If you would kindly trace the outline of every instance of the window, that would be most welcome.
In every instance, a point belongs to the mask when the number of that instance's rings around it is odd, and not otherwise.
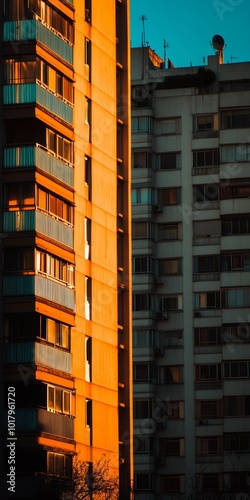
[[[90,250],[91,248],[91,219],[85,217],[84,224],[84,229],[85,247],[85,259],[90,260],[91,256]]]
[[[138,491],[149,491],[153,489],[153,476],[152,474],[144,473],[135,473],[135,490]]]
[[[133,377],[134,382],[141,382],[145,381],[152,382],[154,378],[154,366],[153,364],[149,364],[137,363],[139,364],[134,364],[133,369],[134,376]]]
[[[36,69],[37,73],[36,73],[38,81],[47,87],[51,91],[57,95],[62,97],[71,103],[73,103],[73,82],[66,77],[62,74],[58,72],[53,68],[46,62],[38,58],[37,57],[36,64]]]
[[[47,452],[47,474],[56,475],[71,478],[72,474],[72,457],[69,455],[65,455],[57,453]]]
[[[221,160],[220,158],[221,163],[228,162],[245,162],[250,161],[250,145],[248,144],[236,144],[234,145],[229,145],[221,146],[220,153]]]
[[[169,494],[180,493],[184,492],[185,484],[185,477],[180,475],[174,475],[176,476],[170,475],[161,475],[160,478],[160,492],[162,493]]]
[[[183,334],[182,330],[175,330],[173,331],[160,331],[159,334],[159,342],[160,346],[165,347],[171,348],[182,347],[183,345]]]
[[[132,237],[135,239],[151,239],[152,230],[152,226],[150,222],[133,222],[132,225]]]
[[[157,156],[157,165],[159,170],[170,170],[179,169],[181,165],[180,157],[180,153],[170,152],[168,153],[162,153],[158,155]]]
[[[248,432],[241,432],[237,433],[232,433],[224,434],[224,445],[225,451],[230,452],[249,452],[250,450],[250,433]]]
[[[216,292],[205,292],[195,293],[194,296],[194,303],[195,301],[194,308],[197,309],[201,309],[205,308],[214,309],[220,308],[221,301],[220,298],[220,292],[214,291]]]
[[[152,168],[152,154],[148,152],[144,151],[142,152],[134,152],[133,157],[133,167],[136,168]]]
[[[132,117],[132,133],[138,133],[153,132],[153,118],[151,117],[145,116],[142,116],[138,117]]]
[[[197,438],[196,441],[196,449],[197,455],[206,456],[213,455],[217,455],[221,451],[219,448],[219,441],[220,441],[218,436],[210,436],[212,437],[201,438]]]
[[[143,293],[134,293],[133,296],[133,311],[137,311],[150,310],[151,308],[152,298],[151,294]]]
[[[140,437],[140,438],[136,436],[134,439],[134,453],[138,453],[141,454],[143,453],[148,454],[153,453],[154,449],[154,442],[153,438],[147,437],[148,436]]]
[[[136,347],[153,347],[154,345],[154,334],[153,330],[133,330],[133,346]]]
[[[85,162],[85,184],[87,187],[87,199],[90,200],[91,200],[91,194],[92,178],[91,159],[91,158],[87,156],[86,155],[84,160]]]
[[[220,256],[218,255],[207,255],[205,256],[195,256],[194,259],[194,273],[208,273],[219,272],[220,270]]]
[[[224,399],[224,416],[235,416],[239,417],[250,416],[250,396],[246,395],[247,396],[225,396]]]
[[[194,237],[197,238],[204,238],[215,237],[220,236],[221,232],[221,224],[220,220],[204,220],[202,221],[195,221],[194,224]]]
[[[91,320],[91,309],[92,291],[92,282],[91,278],[86,276],[85,279],[85,319],[87,320]]]
[[[91,368],[92,350],[92,338],[86,336],[85,339],[85,379],[87,382],[91,382]]]
[[[233,198],[249,198],[250,196],[250,184],[248,180],[244,180],[238,181],[234,180],[236,181],[230,183],[229,181],[225,182],[225,185],[221,184],[220,191],[222,200],[225,200]]]
[[[152,204],[152,189],[150,188],[133,188],[132,191],[132,204]]]
[[[205,346],[220,345],[221,343],[221,331],[220,327],[202,327],[200,328],[195,328],[195,345],[198,346]]]
[[[160,449],[160,454],[163,456],[183,456],[184,454],[184,438],[166,438],[164,439],[160,439],[159,445]]]
[[[47,388],[47,410],[52,412],[65,414],[66,415],[72,415],[72,394],[70,391],[56,386],[48,385]]]
[[[91,119],[91,102],[89,98],[85,97],[85,107],[84,116],[85,124],[90,125]]]
[[[181,188],[166,188],[164,189],[159,189],[158,192],[159,199],[159,203],[163,205],[179,205],[181,202]]]
[[[170,118],[168,119],[162,120],[157,124],[157,128],[158,134],[163,135],[167,135],[180,134],[180,124],[181,126],[180,118]]]
[[[208,474],[202,474],[202,491],[214,491],[218,492],[219,490],[219,475],[217,474],[210,474],[206,473]]]
[[[197,418],[206,419],[214,418],[218,418],[221,414],[221,408],[220,401],[214,400],[199,400],[201,401],[196,401],[196,410]]]
[[[85,21],[89,23],[91,23],[91,6],[92,0],[85,0]]]
[[[224,362],[224,378],[249,378],[250,374],[250,363],[246,361],[239,361],[237,362]]]
[[[16,247],[14,248],[5,248],[3,251],[4,258],[3,267],[4,272],[18,272],[22,271],[25,275],[29,271],[34,273],[34,252],[33,248],[20,248]]]
[[[183,383],[183,367],[181,366],[161,366],[160,369],[160,375],[161,383],[163,384],[167,384],[171,383],[174,384],[178,384]]]
[[[37,62],[34,60],[22,60],[22,58],[17,60],[15,59],[8,59],[4,60],[4,83],[7,85],[27,83],[32,83],[36,82],[37,72]]]
[[[221,129],[228,129],[249,128],[250,126],[250,108],[242,108],[238,109],[229,109],[221,111],[220,116],[221,125]]]
[[[87,80],[90,81],[91,81],[91,42],[86,36],[85,39],[85,65],[86,71],[85,75]]]
[[[235,253],[231,254],[225,254],[221,256],[221,270],[224,271],[229,271],[240,270],[249,271],[250,269],[250,253]]]
[[[203,381],[201,382],[208,381],[214,381],[221,380],[221,365],[219,364],[206,364],[208,365],[202,364],[198,364],[200,365],[196,365],[196,381]]]
[[[183,306],[183,302],[182,295],[170,295],[168,296],[164,296],[159,298],[160,311],[178,310],[182,310]]]
[[[39,332],[39,337],[40,337],[48,342],[53,344],[56,346],[62,347],[68,350],[70,349],[70,327],[67,325],[58,321],[42,316],[41,319],[42,325],[41,323],[41,328]]]
[[[142,256],[144,257],[134,257],[133,260],[133,273],[138,274],[152,273],[154,270],[154,262],[152,258],[153,257],[148,257]]]
[[[222,327],[222,335],[223,343],[245,343],[250,342],[250,325],[248,324],[242,323],[239,323],[235,324],[224,324]]]
[[[226,218],[222,219],[222,235],[226,236],[231,235],[250,234],[250,219],[247,214],[242,214],[240,218],[231,218],[233,219]]]
[[[183,419],[184,417],[184,401],[168,401],[163,403],[166,408],[165,413],[167,415],[168,419]]]
[[[134,403],[134,418],[137,419],[152,418],[153,410],[153,401],[151,400],[135,400]]]
[[[217,149],[212,149],[208,150],[201,150],[193,151],[193,166],[194,168],[198,167],[217,166],[219,165],[219,150]]]
[[[36,253],[36,270],[40,273],[54,278],[59,281],[64,282],[67,286],[74,287],[75,281],[75,267],[74,265],[63,260],[57,257],[47,253],[37,250]]]
[[[35,188],[34,184],[19,184],[18,185],[14,184],[5,185],[5,204],[6,208],[10,211],[23,210],[29,210],[30,208],[34,208],[35,202]]]
[[[218,115],[216,114],[211,114],[207,115],[195,115],[193,118],[193,131],[196,132],[205,132],[209,131],[218,130]]]
[[[240,288],[224,289],[222,295],[222,307],[231,307],[236,308],[245,307],[249,307],[250,303],[249,294],[250,289],[247,287],[243,287],[245,288]]]
[[[71,224],[73,223],[73,206],[66,201],[65,201],[51,193],[43,190],[42,188],[38,187],[37,190],[37,204],[39,208],[47,212],[49,212],[57,216],[58,218]]]
[[[72,142],[60,135],[56,132],[52,130],[47,128],[46,131],[46,145],[47,149],[53,153],[53,155],[56,155],[59,159],[71,164],[72,166],[73,162],[73,142]]]
[[[231,487],[231,491],[235,491],[239,493],[244,491],[245,492],[249,492],[250,490],[250,482],[249,471],[241,471],[236,472],[230,472]]]
[[[216,184],[202,184],[194,186],[194,202],[198,203],[205,202],[209,202],[217,200],[219,200],[219,186]]]
[[[181,240],[181,230],[182,228],[181,223],[171,223],[167,224],[159,224],[158,227],[158,237],[159,241],[168,241]]]
[[[158,274],[159,276],[168,275],[180,275],[182,272],[182,259],[178,258],[174,259],[162,259],[158,260]]]

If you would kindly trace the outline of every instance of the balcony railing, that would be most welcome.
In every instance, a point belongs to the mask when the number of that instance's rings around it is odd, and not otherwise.
[[[66,162],[60,159],[55,156],[43,146],[37,144],[35,145],[29,145],[14,147],[6,147],[4,150],[4,168],[31,167],[35,167],[39,168],[72,187],[74,182],[74,173],[72,164]]]
[[[30,20],[21,20],[4,22],[3,37],[3,42],[12,42],[19,41],[23,42],[27,41],[36,40],[40,42],[53,51],[57,55],[59,56],[71,65],[73,64],[73,45],[58,32],[38,19],[32,19]]]
[[[63,437],[69,439],[74,439],[74,419],[71,417],[66,415],[53,413],[41,408],[16,408],[15,413],[16,421],[16,432],[30,432],[43,433],[41,432],[52,434],[56,436]]]
[[[4,94],[3,101],[4,105],[37,103],[49,111],[69,124],[73,124],[73,105],[69,102],[60,98],[37,80],[37,83],[30,83],[6,85],[4,87]]]
[[[37,342],[20,342],[16,343],[4,344],[4,362],[8,364],[39,364],[71,374],[72,372],[72,357],[71,353],[58,349],[54,347]]]
[[[37,210],[26,210],[24,211],[12,211],[4,213],[4,232],[31,231],[36,231],[45,235],[52,239],[57,241],[73,249],[73,227],[55,218],[55,216],[41,212]]]
[[[43,276],[35,275],[22,275],[20,276],[4,276],[3,283],[3,296],[29,296],[34,295],[65,307],[75,312],[75,291],[57,282]]]

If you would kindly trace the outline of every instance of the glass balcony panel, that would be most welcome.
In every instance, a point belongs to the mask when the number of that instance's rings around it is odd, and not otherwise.
[[[43,87],[37,83],[32,83],[28,84],[4,85],[4,105],[22,104],[31,103],[37,103],[65,121],[70,124],[74,123],[73,122],[73,105],[64,100],[61,99],[47,89]]]
[[[33,210],[26,210],[24,211],[13,211],[4,213],[4,232],[29,231],[36,231],[45,235],[73,249],[73,228],[68,225],[45,213]]]
[[[68,185],[73,187],[74,175],[73,166],[67,162],[59,159],[51,154],[45,147],[38,145],[34,145],[14,147],[8,147],[4,149],[4,168],[31,167],[36,167],[40,168]]]
[[[16,364],[23,363],[40,364],[71,374],[72,372],[72,357],[71,353],[67,352],[45,344],[37,342],[20,342],[18,343],[10,343],[4,345],[4,359],[5,363]]]
[[[37,296],[58,304],[74,311],[75,311],[75,291],[61,284],[43,276],[27,275],[23,275],[19,276],[4,276],[3,283],[3,296],[26,296],[35,295]]]
[[[16,432],[35,432],[39,434],[43,432],[70,439],[74,439],[74,419],[65,415],[57,414],[48,411],[44,409],[38,408],[16,408]],[[5,420],[7,421],[7,417]]]
[[[4,26],[3,41],[6,42],[38,40],[49,48],[67,62],[72,65],[73,63],[73,45],[65,39],[58,33],[36,19],[24,20],[4,22]]]

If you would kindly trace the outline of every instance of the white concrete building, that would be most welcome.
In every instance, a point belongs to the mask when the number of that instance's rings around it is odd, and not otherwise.
[[[135,489],[137,499],[188,498],[192,493],[194,498],[203,498],[209,494],[228,492],[228,498],[236,498],[238,494],[250,492],[250,199],[250,63],[223,64],[223,48],[209,58],[205,67],[174,68],[172,64],[165,70],[163,61],[148,47],[132,49],[132,157],[133,247],[133,309],[134,377]]]

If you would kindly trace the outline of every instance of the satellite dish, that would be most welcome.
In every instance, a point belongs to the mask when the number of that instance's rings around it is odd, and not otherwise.
[[[224,49],[225,43],[223,37],[217,34],[213,36],[212,41],[213,48],[218,51],[220,51]]]

